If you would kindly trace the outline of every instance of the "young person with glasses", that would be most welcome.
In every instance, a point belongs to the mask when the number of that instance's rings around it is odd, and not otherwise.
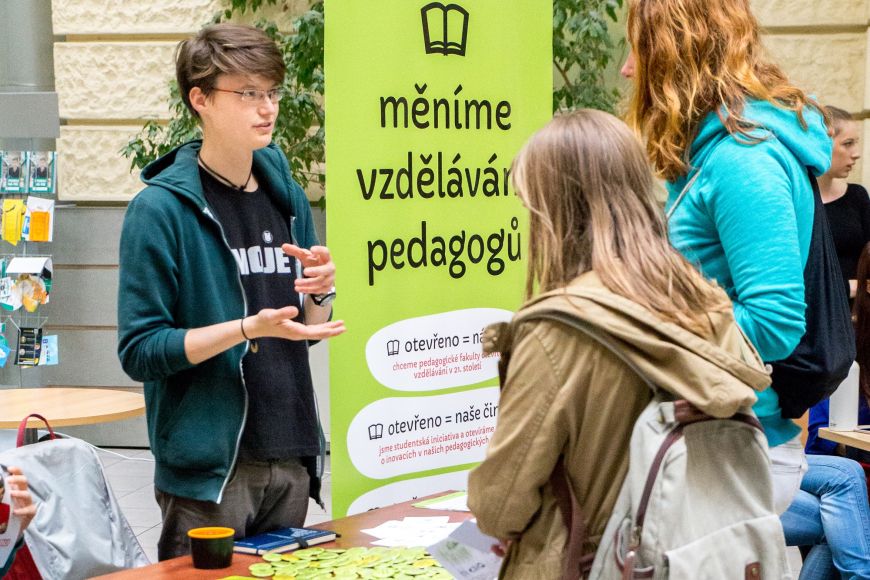
[[[330,321],[336,269],[328,249],[318,244],[306,195],[291,177],[286,157],[271,140],[286,69],[278,46],[260,30],[246,26],[222,24],[205,27],[199,34],[178,44],[175,69],[182,99],[201,124],[202,138],[179,147],[146,167],[141,176],[147,187],[129,204],[120,241],[119,350],[122,367],[135,380],[144,381],[150,445],[155,457],[155,492],[164,520],[157,555],[162,560],[188,553],[187,529],[217,524],[234,528],[238,538],[305,522],[309,494],[319,501],[318,461],[324,450],[308,358],[308,341],[330,338],[344,332],[343,321]]]

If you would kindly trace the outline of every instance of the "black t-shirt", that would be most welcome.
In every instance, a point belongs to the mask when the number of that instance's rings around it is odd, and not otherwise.
[[[240,459],[277,460],[295,457],[317,456],[320,452],[319,431],[306,341],[293,341],[275,338],[258,338],[258,352],[248,351],[243,360],[243,373],[249,401],[248,412],[240,449]],[[254,192],[242,192],[228,187],[200,168],[200,174],[206,199],[221,225],[226,239],[238,263],[250,316],[265,308],[278,308],[290,305],[299,308],[300,298],[294,287],[296,260],[282,253],[281,244],[291,242],[288,218],[282,215],[262,187]]]
[[[836,249],[843,278],[848,293],[850,279],[856,279],[858,262],[862,250],[865,244],[870,241],[870,198],[866,189],[860,185],[849,183],[844,195],[824,206]]]

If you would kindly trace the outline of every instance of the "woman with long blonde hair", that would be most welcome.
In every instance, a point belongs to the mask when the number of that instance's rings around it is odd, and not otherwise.
[[[821,107],[787,79],[782,69],[765,58],[758,25],[747,0],[629,0],[627,35],[632,51],[621,72],[634,82],[626,120],[645,141],[646,154],[658,175],[667,181],[670,238],[675,247],[710,279],[715,279],[731,297],[737,322],[767,363],[789,357],[805,333],[804,267],[807,262],[813,226],[815,200],[808,172],[823,175],[831,163],[832,146]],[[823,529],[843,577],[870,577],[870,520],[853,466],[811,459],[808,472],[800,438],[800,428],[783,414],[774,373],[774,388],[762,392],[754,409],[765,430],[770,447],[775,500],[780,513],[793,506],[782,520],[790,544],[811,535],[808,528]],[[808,499],[815,495],[815,507],[793,505],[794,497]],[[839,522],[855,522],[856,533],[850,535]]]
[[[501,578],[559,579],[568,556],[590,556],[595,551],[627,470],[629,441],[635,421],[652,396],[636,368],[664,388],[714,417],[728,417],[756,401],[755,393],[770,381],[753,349],[737,327],[727,295],[693,268],[669,243],[665,223],[655,199],[653,178],[639,141],[623,122],[601,111],[583,110],[555,118],[529,140],[514,162],[513,178],[517,194],[529,211],[527,300],[517,318],[539,307],[564,311],[620,345],[625,362],[595,340],[553,320],[531,319],[502,328],[490,338],[496,350],[512,343],[501,395],[498,420],[484,462],[469,475],[469,504],[483,531],[500,539],[507,550]],[[588,537],[581,554],[564,553],[568,534],[550,478],[562,458],[569,486],[580,505]]]

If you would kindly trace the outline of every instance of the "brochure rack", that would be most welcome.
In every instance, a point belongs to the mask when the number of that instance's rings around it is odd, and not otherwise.
[[[0,92],[0,211],[0,325],[0,384],[19,386],[42,386],[41,373],[29,369],[47,363],[39,357],[45,351],[43,330],[49,318],[52,279],[50,245],[55,218],[54,205],[57,194],[57,158],[53,141],[59,137],[59,122],[57,94],[53,92]],[[57,337],[51,337],[52,361],[57,362]],[[21,238],[17,240],[14,232],[21,228]],[[9,353],[4,357],[4,347],[8,345]],[[8,273],[10,264],[15,264]]]
[[[57,360],[57,338],[44,336],[43,329],[48,319],[48,309],[52,287],[52,262],[49,248],[54,219],[54,187],[48,192],[29,193],[24,186],[25,191],[14,193],[0,192],[0,206],[2,213],[0,220],[0,331],[0,365],[6,368],[6,381],[17,385],[30,384],[21,374],[25,369],[47,364],[55,364]],[[35,225],[33,207],[49,208],[38,236],[34,238],[47,241],[30,241]],[[8,166],[4,161],[5,152],[0,152],[0,180],[6,177]],[[45,358],[46,348],[53,351],[50,359]]]

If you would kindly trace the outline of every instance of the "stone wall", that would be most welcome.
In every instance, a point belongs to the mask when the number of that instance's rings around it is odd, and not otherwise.
[[[174,74],[173,51],[178,41],[194,33],[226,4],[219,0],[52,0],[53,30],[58,39],[55,45],[55,79],[62,122],[61,136],[58,140],[60,199],[70,201],[124,202],[130,199],[141,188],[137,173],[130,174],[130,162],[118,153],[148,119],[168,119],[168,83]],[[287,29],[293,17],[309,4],[304,0],[286,0],[266,14]]]
[[[870,13],[870,3],[866,0],[752,0],[753,7],[765,31],[764,42],[771,56],[782,66],[794,83],[811,93],[824,104],[834,105],[847,110],[863,119],[867,117],[870,109],[870,92],[867,87],[868,75],[867,49],[868,45],[868,17]],[[849,180],[865,183],[870,176],[865,173],[863,164],[859,161]],[[870,152],[870,122],[863,122],[863,145],[865,158]]]
[[[194,32],[224,5],[218,0],[53,0],[53,27],[59,39],[55,46],[55,74],[63,124],[58,144],[61,199],[122,202],[130,199],[140,187],[137,175],[129,173],[129,162],[117,153],[147,119],[167,119],[167,83],[173,73],[172,55],[175,43]],[[753,6],[765,30],[765,43],[771,55],[782,64],[795,83],[816,95],[822,102],[837,105],[865,118],[870,107],[867,67],[869,0],[753,0]],[[272,13],[285,25],[308,4],[305,0],[286,0],[280,10]],[[864,150],[870,155],[870,124],[865,122]],[[854,181],[865,181],[861,163],[853,174]]]

